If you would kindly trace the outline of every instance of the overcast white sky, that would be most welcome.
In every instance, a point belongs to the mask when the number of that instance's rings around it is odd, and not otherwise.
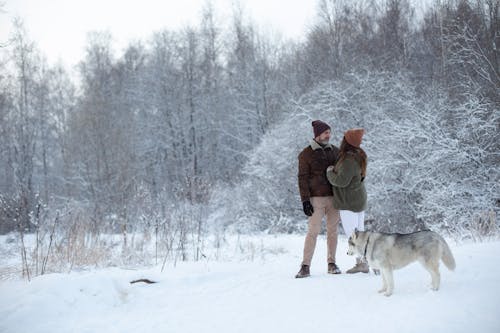
[[[0,0],[4,4],[3,11],[0,15],[0,42],[6,41],[12,28],[12,20],[16,15],[22,18],[28,31],[30,38],[35,41],[38,47],[47,57],[50,64],[60,59],[67,65],[73,65],[82,59],[87,32],[98,30],[109,30],[114,38],[114,49],[119,52],[132,40],[151,36],[151,32],[166,28],[176,29],[188,24],[195,25],[200,21],[200,12],[206,0],[50,0]],[[239,0],[246,15],[252,17],[256,24],[261,28],[281,33],[286,38],[301,38],[315,16],[316,0]],[[233,0],[212,0],[216,8],[216,12],[222,21],[229,23],[227,17],[231,12]]]

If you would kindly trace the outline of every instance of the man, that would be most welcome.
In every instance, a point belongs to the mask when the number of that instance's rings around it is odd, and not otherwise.
[[[340,218],[339,211],[333,207],[333,196],[332,187],[326,176],[326,170],[330,165],[334,165],[338,158],[339,149],[329,143],[331,133],[331,129],[329,125],[319,120],[314,120],[312,124],[314,135],[314,139],[298,156],[299,163],[298,170],[298,182],[304,213],[309,217],[308,224],[308,232],[305,240],[302,265],[300,271],[297,273],[296,278],[302,278],[310,276],[310,267],[315,248],[317,237],[321,229],[322,221],[323,217],[326,216],[327,235],[327,251],[328,273],[333,274],[341,274],[340,270],[335,262],[338,233],[338,225]]]

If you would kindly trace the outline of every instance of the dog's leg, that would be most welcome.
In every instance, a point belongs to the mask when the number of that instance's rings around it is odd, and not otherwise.
[[[423,264],[424,268],[430,273],[431,277],[431,289],[436,291],[439,289],[440,285],[439,260],[431,260],[433,259],[426,261]]]
[[[381,275],[382,277],[383,284],[382,288],[377,292],[379,293],[385,293],[387,289],[387,282],[386,277],[384,273],[384,272],[383,270]]]
[[[385,296],[391,296],[393,292],[394,287],[393,274],[392,269],[390,268],[385,268],[385,266],[382,270],[382,275],[385,276],[386,289],[384,293]]]

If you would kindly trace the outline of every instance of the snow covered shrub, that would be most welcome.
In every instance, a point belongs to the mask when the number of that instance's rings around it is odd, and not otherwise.
[[[499,111],[472,96],[462,105],[451,102],[437,87],[430,87],[417,94],[413,83],[404,74],[376,73],[353,73],[335,81],[325,82],[296,101],[291,101],[286,119],[270,129],[251,153],[243,169],[241,182],[226,192],[217,192],[212,201],[217,203],[218,219],[229,225],[247,229],[292,232],[305,228],[306,218],[302,212],[297,183],[297,156],[312,138],[311,120],[321,119],[332,126],[332,144],[339,145],[345,130],[354,127],[362,127],[366,129],[363,145],[369,159],[366,182],[368,197],[367,219],[373,219],[372,229],[390,232],[409,232],[430,226],[445,229],[452,233],[463,232],[465,226],[471,223],[474,215],[489,209],[497,210],[500,176],[498,168],[499,130]]]
[[[19,215],[19,211],[18,207],[20,207],[19,201],[21,200],[17,197],[9,197],[3,194],[0,194],[0,234],[5,234],[11,231],[16,230],[17,225],[17,218]]]
[[[467,229],[462,234],[470,235],[474,240],[479,241],[496,236],[498,232],[498,226],[497,224],[496,213],[492,210],[486,211],[479,214],[475,214],[473,218],[471,228]]]

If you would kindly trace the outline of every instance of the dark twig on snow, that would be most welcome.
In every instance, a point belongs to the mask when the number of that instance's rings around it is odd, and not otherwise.
[[[132,284],[140,282],[143,282],[149,284],[157,283],[156,281],[152,281],[148,279],[137,279],[139,280],[134,280],[129,283]]]

